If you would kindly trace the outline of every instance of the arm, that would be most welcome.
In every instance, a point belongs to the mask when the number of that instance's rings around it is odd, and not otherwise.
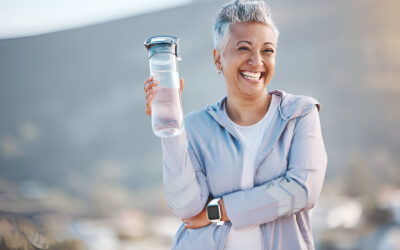
[[[209,196],[208,184],[197,157],[192,148],[190,143],[187,138],[186,131],[183,131],[181,135],[175,137],[163,138],[161,140],[162,144],[163,164],[163,175],[164,189],[167,202],[175,214],[182,219],[192,217],[200,213],[205,206]]]
[[[205,205],[209,195],[208,184],[197,157],[192,148],[187,138],[185,129],[181,135],[174,137],[161,139],[163,160],[163,176],[164,188],[167,202],[175,214],[181,218],[189,218],[201,212]],[[151,104],[158,89],[158,82],[154,81],[154,77],[150,76],[146,81],[144,87],[146,94],[146,115],[152,116]],[[180,97],[184,88],[184,80],[180,77]]]
[[[264,184],[251,189],[236,192],[223,196],[223,200],[226,210],[227,215],[235,228],[239,228],[250,225],[255,225],[269,222],[281,217],[291,215],[303,209],[311,209],[314,205],[319,196],[322,186],[326,169],[327,159],[321,133],[320,124],[317,108],[313,108],[311,112],[297,120],[296,123],[288,158],[288,169],[285,176],[277,179],[272,180]]]

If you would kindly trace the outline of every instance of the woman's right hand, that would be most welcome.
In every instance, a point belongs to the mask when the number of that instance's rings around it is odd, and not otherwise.
[[[154,99],[154,97],[158,90],[158,84],[159,84],[157,80],[154,80],[154,76],[151,76],[147,78],[144,85],[144,90],[146,94],[146,106],[145,113],[150,116],[152,115],[151,106],[152,102]],[[182,78],[180,78],[180,99],[184,88],[184,79]]]
[[[151,104],[154,98],[154,95],[157,93],[158,89],[158,81],[154,80],[154,76],[151,76],[147,78],[144,85],[144,90],[146,94],[146,106],[145,113],[150,116],[151,116],[152,112],[151,111]]]

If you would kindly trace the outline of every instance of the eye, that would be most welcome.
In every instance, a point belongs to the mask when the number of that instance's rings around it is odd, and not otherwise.
[[[272,49],[267,49],[263,50],[263,53],[274,53],[274,50]]]
[[[241,47],[240,46],[238,50],[249,50],[249,48],[244,46]]]

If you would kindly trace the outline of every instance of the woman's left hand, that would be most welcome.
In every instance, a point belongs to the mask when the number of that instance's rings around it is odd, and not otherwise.
[[[210,223],[211,225],[211,221],[208,220],[207,212],[205,207],[199,214],[193,217],[186,219],[182,219],[182,220],[185,224],[185,228],[190,229],[194,229],[204,227],[209,225]]]

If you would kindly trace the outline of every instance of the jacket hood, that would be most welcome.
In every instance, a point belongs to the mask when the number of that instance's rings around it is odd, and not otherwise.
[[[305,115],[310,112],[315,104],[320,112],[321,108],[321,104],[315,99],[311,97],[306,96],[294,95],[287,93],[281,90],[274,90],[267,93],[272,95],[276,95],[280,97],[280,101],[279,108],[280,115],[283,120],[288,120],[296,118]],[[205,109],[219,124],[225,127],[227,125],[223,115],[224,109],[224,104],[228,98],[226,96],[217,103],[213,105],[208,105]]]

